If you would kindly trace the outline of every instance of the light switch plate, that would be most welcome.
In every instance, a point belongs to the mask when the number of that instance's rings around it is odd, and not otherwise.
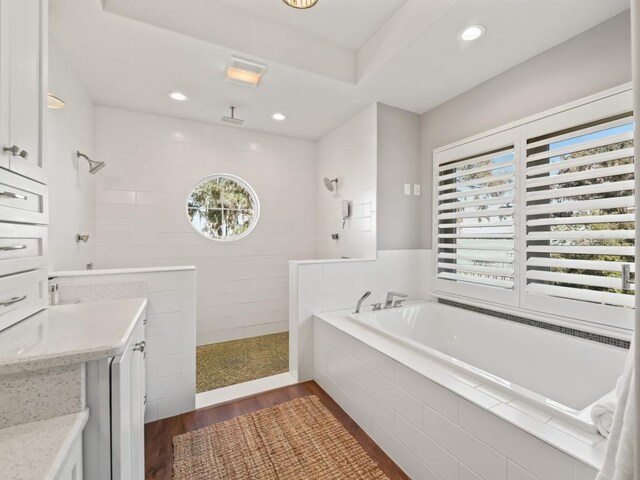
[[[413,189],[413,194],[416,196],[420,196],[421,194],[421,188],[420,184],[414,184]]]
[[[407,183],[405,183],[404,186],[404,194],[407,195],[411,195],[411,184]]]

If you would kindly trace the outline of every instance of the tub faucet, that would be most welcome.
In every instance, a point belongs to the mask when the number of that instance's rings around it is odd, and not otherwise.
[[[356,308],[354,313],[357,314],[360,312],[361,306],[364,300],[370,296],[372,292],[368,291],[366,292],[365,292],[363,296],[358,300]]]
[[[399,307],[404,300],[396,300],[394,303],[394,297],[398,297],[402,299],[406,298],[407,296],[408,295],[402,293],[390,291],[387,295],[384,308],[387,309],[395,307]]]

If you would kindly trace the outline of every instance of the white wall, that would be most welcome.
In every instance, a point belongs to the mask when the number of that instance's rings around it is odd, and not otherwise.
[[[630,19],[627,11],[575,37],[524,62],[457,97],[423,114],[421,129],[422,173],[424,189],[421,204],[421,248],[431,248],[432,242],[431,194],[433,149],[470,136],[619,85],[631,81],[631,58]]]
[[[145,328],[146,354],[146,383],[147,403],[144,420],[148,422],[195,410],[195,326],[195,273],[192,266],[183,268],[151,271],[140,270],[116,271],[65,272],[55,280],[60,286],[60,299],[67,302],[76,301],[84,302],[144,297],[148,298],[147,317]]]
[[[377,142],[377,105],[373,104],[348,121],[320,139],[317,145],[317,172],[314,188],[317,193],[318,214],[317,221],[317,237],[318,258],[374,258],[376,253],[376,180]],[[344,199],[352,203],[353,213],[342,229],[341,204]],[[323,184],[323,177],[335,178],[339,179],[337,191],[329,192]],[[339,233],[339,240],[331,240],[332,233]]]
[[[414,195],[414,185],[420,185],[420,115],[378,103],[377,123],[377,250],[388,250],[417,249],[420,243],[420,196]],[[406,195],[404,189],[405,183],[410,185],[411,193]]]
[[[283,331],[288,329],[288,260],[313,258],[315,254],[315,237],[316,195],[315,146],[313,142],[257,133],[240,128],[224,127],[98,106],[96,113],[96,153],[108,166],[97,175],[96,207],[97,223],[97,267],[104,268],[159,266],[188,264],[197,266],[197,343],[205,344]],[[192,184],[203,177],[215,173],[231,173],[244,179],[256,190],[261,206],[260,219],[252,233],[239,241],[222,243],[212,241],[195,232],[187,220],[185,209],[186,199]]]
[[[66,104],[65,108],[56,110],[47,109],[47,160],[46,165],[49,189],[49,266],[51,270],[65,270],[84,269],[87,263],[93,262],[95,258],[95,226],[94,175],[89,174],[88,163],[84,160],[78,161],[75,153],[77,149],[93,158],[94,154],[94,106],[85,89],[53,40],[49,42],[49,91],[63,100]],[[78,233],[91,235],[88,243],[78,244],[74,238]]]

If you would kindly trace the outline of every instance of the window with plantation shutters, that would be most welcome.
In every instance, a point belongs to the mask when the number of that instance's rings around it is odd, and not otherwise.
[[[630,329],[633,324],[635,284],[623,281],[635,273],[635,206],[633,94],[630,87],[626,85],[535,116],[501,129],[434,150],[433,242],[434,294],[442,298],[471,302],[475,305],[495,306],[504,311],[562,323],[567,320],[594,323],[607,327]]]
[[[435,236],[437,243],[437,278],[442,288],[449,290],[463,288],[487,289],[485,294],[494,297],[512,296],[514,285],[514,256],[515,248],[514,211],[516,168],[516,154],[512,135],[506,135],[489,142],[468,145],[438,157],[437,178],[437,206],[436,210],[438,230]],[[500,289],[508,293],[503,295],[499,293]],[[460,288],[452,284],[464,284]]]
[[[627,264],[634,270],[635,221],[633,116],[629,111],[617,116],[526,140],[526,292],[532,294],[598,305],[632,308],[634,304],[633,289],[623,289],[621,277],[622,265]]]

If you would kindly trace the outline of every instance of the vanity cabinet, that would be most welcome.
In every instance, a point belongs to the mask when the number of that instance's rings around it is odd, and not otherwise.
[[[47,0],[1,0],[0,5],[0,145],[2,149],[0,153],[0,167],[4,168],[41,183],[47,183],[43,167],[44,119],[46,105],[47,63],[47,29],[48,5]]]
[[[0,276],[0,331],[47,307],[47,254],[48,193],[44,168],[44,151],[47,86],[48,0],[0,0]]]
[[[56,477],[55,480],[81,480],[84,478],[83,473],[82,442],[82,438],[81,436],[76,439],[71,447],[67,458],[60,472]]]
[[[136,480],[144,478],[144,417],[146,393],[145,388],[145,359],[144,314],[136,324],[122,354],[112,358],[87,363],[87,403],[91,411],[91,415],[83,433],[84,440],[84,470],[85,478],[100,480]]]

